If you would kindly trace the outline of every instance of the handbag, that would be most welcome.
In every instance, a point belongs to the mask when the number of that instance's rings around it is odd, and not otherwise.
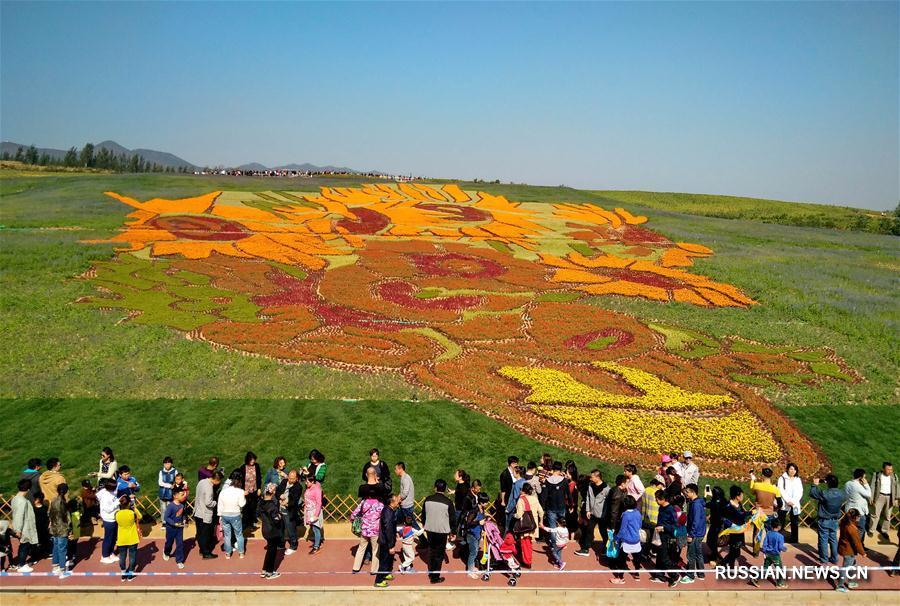
[[[221,521],[219,521],[216,526],[215,531],[215,537],[217,543],[224,541],[224,533]]]
[[[606,555],[608,559],[614,559],[618,557],[619,553],[619,546],[616,540],[615,533],[611,532],[608,539],[606,549]]]
[[[360,510],[352,520],[351,523],[351,529],[352,533],[356,536],[362,536],[362,519],[365,512],[365,509],[361,507]]]
[[[524,535],[533,533],[537,528],[536,523],[527,498],[523,497],[519,497],[525,499],[525,510],[521,518],[516,520],[512,530],[514,535]]]

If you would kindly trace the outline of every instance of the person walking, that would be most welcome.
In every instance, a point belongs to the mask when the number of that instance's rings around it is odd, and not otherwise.
[[[657,551],[656,570],[671,571],[675,566],[672,560],[673,546],[675,542],[675,529],[677,525],[677,519],[674,508],[670,503],[665,490],[658,490],[655,495],[659,508],[656,531],[658,531],[661,543]],[[674,587],[678,582],[678,573],[670,572],[661,573],[657,572],[651,576],[651,582],[667,582],[669,587]]]
[[[590,481],[587,489],[584,509],[585,523],[581,529],[579,550],[575,551],[575,555],[584,557],[589,556],[593,544],[596,528],[601,528],[601,539],[605,545],[607,538],[605,530],[602,524],[606,501],[610,488],[603,480],[601,470],[593,469],[590,475]],[[644,489],[641,485],[641,494]]]
[[[779,477],[777,485],[782,497],[783,503],[778,512],[779,522],[784,534],[788,515],[790,515],[790,530],[786,535],[786,542],[792,544],[797,542],[798,534],[798,526],[804,489],[797,465],[791,462],[787,464],[785,472]]]
[[[303,497],[304,507],[304,523],[310,530],[312,541],[312,546],[309,555],[314,555],[318,554],[321,548],[322,540],[322,532],[324,524],[323,505],[323,498],[321,484],[317,479],[313,473],[306,476],[306,490]]]
[[[276,559],[278,549],[283,546],[284,542],[282,518],[279,505],[275,498],[275,494],[277,490],[277,484],[270,483],[265,485],[262,501],[259,508],[259,512],[262,523],[262,535],[266,541],[266,545],[262,571],[259,577],[269,580],[275,579],[281,576],[276,569]]]
[[[783,566],[781,554],[787,550],[780,520],[775,519],[772,523],[772,532],[767,533],[762,543],[761,550],[764,556],[764,560],[762,568],[763,572],[772,567],[779,571]],[[776,572],[774,579],[776,588],[781,589],[787,587],[784,579]],[[753,586],[758,587],[760,582],[754,578],[750,581]]]
[[[116,544],[119,550],[118,558],[122,581],[132,581],[135,576],[134,572],[136,566],[138,545],[140,538],[137,513],[131,507],[131,499],[126,495],[119,497],[119,508],[115,515],[117,527]]]
[[[873,480],[871,490],[871,504],[873,515],[870,521],[868,536],[873,536],[876,529],[883,541],[889,542],[889,533],[891,526],[892,510],[900,504],[900,483],[891,462],[885,461],[880,472],[873,473]]]
[[[16,494],[11,501],[12,532],[19,541],[19,545],[17,557],[18,563],[17,571],[25,573],[33,572],[32,567],[27,564],[27,560],[32,551],[37,548],[39,541],[33,505],[29,497],[32,490],[32,484],[30,479],[24,478],[18,481]]]
[[[243,527],[242,510],[247,507],[246,493],[242,484],[242,475],[239,471],[231,475],[230,483],[220,490],[216,506],[218,515],[221,521],[223,531],[225,558],[230,559],[233,552],[233,543],[236,543],[237,550],[241,559],[245,557],[245,539],[243,533]]]
[[[71,575],[68,568],[68,547],[69,541],[72,536],[72,524],[68,509],[67,497],[68,491],[68,485],[64,483],[57,486],[57,496],[50,502],[49,511],[49,527],[52,543],[52,560],[53,568],[50,574],[57,574],[61,580]]]
[[[838,525],[842,514],[845,492],[838,488],[838,478],[832,474],[828,474],[822,483],[818,478],[813,480],[814,485],[810,490],[810,498],[817,502],[818,557],[821,565],[836,564],[838,560]]]
[[[298,470],[290,470],[277,486],[275,499],[278,503],[283,524],[282,533],[286,542],[285,557],[294,554],[299,546],[297,527],[302,520],[301,509],[302,486]]]
[[[538,538],[541,524],[540,520],[544,519],[545,513],[530,484],[525,484],[522,488],[522,492],[517,501],[513,516],[514,520],[512,531],[519,543],[519,550],[522,556],[521,560],[523,565],[530,568],[533,560],[533,540]],[[555,541],[556,533],[551,531],[561,524],[565,524],[565,515],[554,520],[554,527],[547,524],[549,544],[551,550],[561,549]],[[560,562],[560,569],[564,566]],[[559,555],[561,559],[561,550]]]
[[[391,495],[387,501],[387,505],[382,509],[379,528],[379,534],[377,539],[378,547],[377,557],[379,564],[378,573],[375,578],[374,586],[380,588],[388,587],[388,582],[394,579],[392,572],[394,561],[394,556],[399,549],[397,545],[397,519],[396,514],[401,502],[400,495]]]
[[[552,463],[551,474],[547,476],[542,493],[544,497],[544,503],[546,519],[546,527],[551,529],[556,527],[558,520],[565,519],[568,487],[568,483],[563,472],[563,462],[556,461]],[[548,547],[552,550],[554,546],[552,533],[547,534]],[[535,519],[539,527],[542,526],[540,517]],[[513,487],[513,496],[518,498],[518,492]],[[508,523],[507,532],[512,527],[512,523]],[[518,503],[512,502],[512,508],[516,507]],[[511,510],[510,505],[506,509]]]
[[[447,542],[452,532],[451,522],[455,517],[455,508],[453,502],[446,496],[447,484],[443,479],[437,479],[434,484],[434,493],[428,496],[423,503],[422,512],[422,518],[423,526],[427,534],[429,551],[429,579],[432,584],[442,583],[446,579],[440,574],[444,562]]]
[[[703,549],[703,541],[707,533],[706,505],[705,501],[699,494],[699,487],[692,483],[685,486],[684,495],[688,502],[687,509],[687,560],[686,573],[681,577],[680,582],[686,584],[694,583],[695,578],[704,579],[703,571],[705,563]]]
[[[726,567],[730,568],[735,566],[742,547],[745,543],[745,531],[744,527],[751,514],[743,509],[742,503],[743,497],[743,490],[738,486],[732,485],[729,490],[729,501],[723,511],[723,521],[724,531],[730,528],[741,529],[736,532],[729,532],[728,537],[728,551],[722,563]]]
[[[858,468],[853,471],[853,479],[849,481],[845,484],[845,499],[844,509],[848,512],[852,509],[856,509],[859,514],[859,537],[864,547],[867,528],[867,524],[869,509],[869,502],[872,498],[872,492],[867,480],[864,468]]]
[[[841,573],[835,589],[843,593],[857,587],[857,582],[848,581],[848,567],[856,566],[856,558],[865,556],[865,549],[861,538],[859,529],[861,524],[862,515],[856,508],[850,508],[840,523],[840,537],[838,543],[838,552],[842,557]]]
[[[163,560],[168,561],[173,554],[178,569],[185,569],[185,555],[183,541],[183,537],[186,517],[185,512],[185,507],[186,492],[181,489],[173,489],[172,500],[167,503],[163,518],[165,529],[165,540],[163,552]],[[174,543],[174,555],[172,551]]]
[[[413,480],[406,469],[406,465],[402,460],[395,465],[395,472],[399,479],[400,490],[399,495],[401,500],[399,507],[401,519],[412,518],[412,525],[417,530],[420,528],[416,520],[415,509],[415,489]]]
[[[725,507],[729,504],[723,489],[719,486],[713,486],[710,492],[710,496],[706,506],[709,512],[708,523],[709,527],[707,532],[706,545],[710,555],[711,561],[715,562],[719,560],[719,534],[723,528]]]
[[[370,573],[375,575],[378,570],[377,543],[380,527],[381,513],[384,507],[383,498],[380,490],[376,490],[360,500],[350,515],[351,523],[355,518],[360,518],[360,540],[355,554],[352,572],[355,574],[360,572],[366,552],[370,549],[372,554],[371,558]],[[370,469],[367,473],[369,480],[377,479],[376,472]],[[364,486],[371,485],[367,482]],[[377,484],[379,488],[383,484]]]
[[[242,482],[245,500],[245,504],[241,511],[241,519],[242,527],[248,529],[252,532],[257,526],[257,515],[260,493],[263,486],[263,479],[261,475],[261,471],[256,454],[249,450],[245,456],[244,463],[239,469]]]
[[[217,503],[215,496],[216,490],[224,478],[221,471],[215,470],[211,476],[200,480],[196,487],[196,495],[194,501],[194,517],[196,525],[196,540],[199,551],[203,559],[215,559],[219,556],[214,553],[215,545],[215,533],[214,520]]]

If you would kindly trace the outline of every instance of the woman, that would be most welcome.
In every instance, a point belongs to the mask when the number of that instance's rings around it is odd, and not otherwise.
[[[777,485],[781,493],[783,504],[778,514],[783,533],[786,533],[786,542],[792,544],[798,541],[798,525],[801,508],[801,502],[803,495],[803,485],[797,465],[791,462],[787,464],[785,473],[778,480]],[[790,531],[787,533],[785,524],[788,513],[790,513]]]
[[[471,578],[478,578],[475,568],[475,562],[478,552],[478,546],[483,528],[485,517],[484,508],[488,502],[487,496],[481,493],[482,485],[480,480],[476,479],[471,482],[469,492],[464,499],[462,509],[459,513],[459,528],[458,533],[467,548],[466,555],[466,569]]]
[[[579,519],[578,510],[579,498],[578,471],[574,461],[568,460],[565,465],[565,472],[567,480],[567,495],[566,526],[573,534],[578,525]]]
[[[517,536],[520,545],[521,561],[523,565],[530,568],[532,564],[532,543],[539,535],[540,523],[544,517],[544,512],[538,500],[535,496],[533,487],[530,484],[526,483],[522,485],[522,492],[517,502],[514,515],[516,522],[513,526],[514,528],[518,525],[518,521],[522,520],[525,516],[526,512],[530,512],[534,526],[533,530],[528,533],[522,533]]]
[[[369,496],[361,498],[355,509],[351,512],[350,521],[358,517],[361,518],[361,531],[359,544],[356,551],[352,572],[359,573],[362,565],[364,556],[368,550],[371,550],[371,565],[370,570],[371,574],[376,574],[379,568],[377,553],[377,544],[380,528],[380,518],[384,505],[381,490],[367,492]],[[373,469],[367,471],[367,480],[374,478],[376,486],[380,485]],[[372,484],[368,483],[360,487],[360,492],[366,486]]]
[[[711,555],[711,562],[718,561],[718,536],[722,529],[724,517],[724,511],[728,501],[725,497],[724,490],[719,486],[713,486],[710,499],[706,504],[709,511],[709,525],[706,542],[707,548]]]
[[[117,532],[116,545],[119,550],[119,563],[122,581],[133,581],[137,557],[137,551],[140,537],[137,514],[131,507],[131,502],[128,496],[123,495],[119,500],[119,509],[114,516],[117,526]]]
[[[857,509],[851,508],[841,520],[839,532],[838,552],[843,558],[840,577],[836,586],[837,591],[845,592],[857,587],[857,582],[848,582],[847,567],[856,567],[856,557],[866,555],[860,535],[859,527],[861,515]]]
[[[104,447],[101,452],[98,472],[91,472],[89,475],[97,478],[97,487],[101,489],[106,479],[117,479],[118,463],[116,462],[114,454],[110,447]]]
[[[259,508],[260,518],[262,522],[262,534],[266,542],[266,548],[262,570],[260,577],[269,580],[280,577],[280,573],[276,572],[276,558],[278,548],[282,546],[284,541],[282,530],[282,518],[279,505],[274,497],[277,487],[275,483],[267,483],[265,487],[263,498]]]
[[[238,470],[242,478],[246,503],[242,511],[242,524],[243,528],[253,530],[256,528],[257,516],[257,511],[262,480],[260,467],[257,462],[257,456],[252,451],[248,451],[245,456],[245,462]]]
[[[309,555],[315,555],[319,553],[322,541],[322,531],[324,524],[321,484],[317,480],[313,473],[306,476],[306,490],[304,496],[304,525],[310,528],[313,544]]]
[[[309,461],[308,465],[301,470],[304,478],[308,475],[314,477],[319,484],[325,483],[324,482],[327,470],[327,465],[325,462],[325,457],[321,452],[316,449],[312,449],[310,452],[308,457]]]
[[[730,499],[723,511],[723,525],[726,529],[730,527],[743,527],[752,513],[744,510],[742,505],[743,491],[739,486],[731,485],[729,493]],[[742,528],[739,532],[734,532],[728,535],[728,552],[722,564],[726,567],[733,567],[736,563],[742,547],[745,543],[745,532]]]
[[[620,519],[620,525],[616,533],[616,541],[618,545],[618,554],[611,564],[613,569],[623,571],[627,570],[627,558],[631,554],[635,572],[639,569],[641,561],[641,549],[640,533],[642,522],[642,515],[633,496],[627,495],[623,501],[624,511]],[[610,580],[612,584],[624,584],[624,572],[616,572]]]
[[[283,480],[287,479],[286,464],[286,458],[282,456],[279,456],[274,459],[272,467],[267,472],[262,485],[275,484],[277,487]]]
[[[219,470],[219,458],[216,456],[211,456],[206,465],[198,469],[198,482],[212,477],[215,471]]]
[[[450,519],[452,532],[453,530],[462,541],[465,535],[457,532],[460,522],[462,513],[465,507],[465,503],[470,493],[470,478],[466,471],[462,469],[456,469],[454,476],[455,480],[454,497],[454,519]],[[448,541],[448,549],[453,549],[453,543]]]

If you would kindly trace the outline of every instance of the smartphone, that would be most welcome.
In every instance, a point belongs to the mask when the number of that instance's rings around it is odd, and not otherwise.
[[[704,493],[705,497],[710,497],[711,495],[711,488],[709,484],[706,484],[704,489]]]

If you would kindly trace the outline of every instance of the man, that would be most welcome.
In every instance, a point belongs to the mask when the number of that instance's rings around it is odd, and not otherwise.
[[[432,584],[442,583],[446,580],[440,574],[445,557],[445,550],[448,538],[452,537],[451,530],[451,520],[455,519],[455,511],[453,502],[446,495],[447,486],[445,480],[439,479],[434,483],[434,493],[425,499],[422,510],[422,517],[424,528],[427,533],[429,549],[429,579]]]
[[[605,529],[601,525],[606,501],[610,488],[602,479],[602,474],[599,469],[593,469],[590,474],[590,482],[587,489],[584,508],[586,522],[581,531],[579,550],[575,551],[575,555],[585,557],[590,555],[590,551],[595,535],[595,528],[601,527],[601,536],[606,543]]]
[[[44,496],[44,501],[48,504],[58,496],[58,486],[67,482],[60,471],[61,467],[61,461],[57,458],[50,458],[47,462],[47,470],[41,474],[39,479],[40,489]]]
[[[361,475],[363,483],[367,481],[368,468],[374,468],[379,485],[381,483],[382,494],[386,496],[390,495],[392,491],[392,480],[389,468],[386,462],[380,460],[380,453],[378,448],[372,448],[370,451],[370,460],[363,466]]]
[[[214,559],[218,557],[214,552],[215,545],[214,532],[215,527],[213,523],[217,504],[215,495],[217,488],[225,478],[221,470],[216,469],[210,476],[199,481],[196,487],[196,495],[194,501],[194,516],[196,524],[196,537],[198,548],[203,559]]]
[[[522,487],[526,482],[523,477],[524,469],[517,465],[512,471],[513,483],[507,499],[505,511],[505,532],[510,532],[515,521],[514,514],[519,497],[521,495]]]
[[[614,532],[618,530],[623,510],[623,502],[626,495],[625,490],[626,479],[624,475],[620,474],[615,479],[615,485],[610,490],[606,500],[603,525],[601,527],[601,532],[604,536],[608,536],[607,532]]]
[[[675,541],[675,529],[677,525],[677,518],[674,508],[669,502],[665,490],[658,490],[655,495],[659,508],[658,521],[655,529],[660,533],[661,544],[658,549],[656,563],[656,570],[671,570],[675,568],[671,555],[673,550],[672,546]],[[659,583],[667,582],[669,587],[673,587],[679,582],[677,573],[668,572],[666,573],[654,573],[651,577],[651,581]]]
[[[31,492],[31,479],[20,479],[17,485],[18,492],[13,498],[11,504],[12,525],[13,535],[19,539],[18,562],[17,571],[25,573],[33,572],[32,568],[26,563],[30,552],[39,542],[33,505],[28,496]]]
[[[400,495],[390,495],[388,505],[382,509],[380,521],[378,541],[378,558],[379,570],[376,576],[374,586],[381,588],[388,587],[388,581],[393,580],[392,570],[394,561],[394,556],[398,551],[397,540],[397,511],[400,506],[401,500]]]
[[[846,493],[838,488],[838,478],[832,474],[828,474],[825,479],[825,490],[818,478],[813,480],[814,485],[810,490],[810,498],[817,501],[818,554],[820,563],[824,565],[838,563],[838,524],[842,514],[842,508]]]
[[[878,532],[883,541],[889,542],[889,534],[891,523],[891,516],[893,508],[900,504],[900,486],[897,475],[894,473],[892,463],[887,461],[883,463],[881,473],[873,473],[872,493],[871,504],[875,513],[870,521],[870,526],[868,536],[873,536],[873,531],[877,529],[883,515],[884,519]]]
[[[695,582],[695,573],[700,580],[704,579],[702,571],[704,567],[703,541],[707,531],[706,512],[706,504],[704,499],[699,496],[699,489],[696,484],[692,483],[684,487],[684,495],[688,502],[687,525],[687,571],[681,579],[681,583],[688,584]]]
[[[772,483],[773,471],[770,467],[766,467],[762,469],[762,480],[758,482],[755,473],[750,472],[750,489],[754,496],[755,504],[756,508],[766,516],[765,525],[765,529],[767,532],[771,530],[771,522],[777,517],[776,510],[781,508],[782,504],[782,498],[781,493],[778,487]],[[754,540],[752,550],[754,557],[758,557],[761,542]]]
[[[685,451],[683,454],[683,461],[680,468],[680,473],[683,485],[694,484],[699,486],[699,480],[700,474],[698,466],[693,463],[692,451]]]
[[[420,529],[415,513],[415,489],[413,480],[406,470],[405,463],[401,461],[395,465],[395,473],[400,479],[400,488],[399,495],[400,499],[399,510],[399,519],[403,520],[407,517],[412,518],[412,525],[416,530]]]
[[[185,508],[184,503],[186,496],[185,490],[178,488],[172,488],[172,500],[167,502],[163,517],[165,529],[165,540],[163,552],[163,560],[168,561],[172,554],[173,542],[175,550],[174,554],[178,569],[184,569],[185,555],[183,545],[183,537],[185,522]]]
[[[626,484],[625,488],[626,494],[634,497],[637,503],[641,503],[645,488],[637,472],[637,466],[634,464],[626,464],[623,469],[623,472],[626,478]]]
[[[853,479],[849,481],[845,484],[845,494],[846,500],[844,508],[845,512],[848,512],[852,509],[856,509],[860,514],[858,523],[860,539],[864,547],[866,533],[869,509],[869,502],[872,498],[872,492],[866,478],[865,470],[861,468],[856,468],[853,473]]]
[[[42,493],[39,481],[42,467],[42,460],[38,458],[33,458],[28,461],[26,468],[22,472],[19,479],[27,479],[32,482],[30,491],[27,496],[30,501],[33,502],[35,496]]]
[[[298,538],[297,527],[301,520],[300,512],[302,492],[302,485],[300,481],[300,471],[293,469],[288,472],[286,479],[282,479],[276,490],[275,498],[278,502],[283,528],[283,535],[287,545],[284,553],[285,557],[291,555],[298,549]]]
[[[545,512],[547,523],[547,528],[552,529],[556,528],[560,519],[565,519],[568,483],[563,472],[563,463],[556,460],[552,465],[552,470],[545,482],[544,490],[546,494],[545,501],[546,505]],[[548,542],[552,549],[554,545],[553,532],[548,534]],[[516,502],[513,501],[509,509],[515,510]],[[515,495],[516,501],[519,495]],[[540,519],[535,521],[540,523]]]
[[[505,513],[508,500],[514,481],[513,474],[515,469],[518,465],[519,459],[515,456],[509,456],[507,468],[504,469],[499,478],[499,485],[500,489],[495,506],[495,510],[498,515],[497,523],[505,525]]]

